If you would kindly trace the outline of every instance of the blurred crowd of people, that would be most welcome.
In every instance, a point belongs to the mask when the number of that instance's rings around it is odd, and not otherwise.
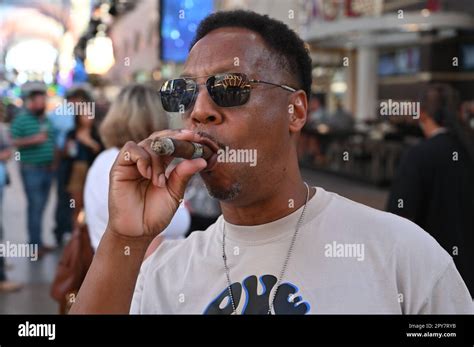
[[[13,159],[17,161],[23,187],[27,202],[26,217],[27,221],[28,243],[38,245],[38,258],[61,246],[67,238],[81,223],[84,215],[92,248],[96,249],[105,230],[108,220],[108,200],[109,172],[121,147],[128,141],[140,142],[154,132],[169,128],[170,124],[168,117],[162,109],[156,90],[152,87],[144,84],[134,84],[124,87],[107,109],[104,115],[87,112],[96,107],[93,92],[88,85],[78,85],[68,89],[62,104],[47,113],[47,91],[44,83],[28,82],[22,88],[23,107],[8,117],[6,108],[2,106],[0,114],[0,208],[5,187],[9,184],[7,161]],[[181,205],[173,219],[160,238],[184,238],[193,230],[204,230],[220,216],[220,208],[218,202],[208,196],[205,186],[197,179],[190,186],[185,202]],[[56,245],[43,244],[43,217],[53,183],[56,187],[57,201],[54,214],[55,220],[54,234]],[[7,280],[4,259],[0,256],[0,291],[12,291],[20,289],[22,285]],[[0,214],[0,240],[4,239],[2,227],[3,219]]]

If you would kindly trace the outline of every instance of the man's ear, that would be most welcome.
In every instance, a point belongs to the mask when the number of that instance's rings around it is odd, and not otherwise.
[[[289,130],[294,133],[300,131],[303,127],[306,122],[307,116],[308,103],[307,99],[306,94],[303,90],[299,90],[292,93],[289,98],[288,108],[289,126]]]

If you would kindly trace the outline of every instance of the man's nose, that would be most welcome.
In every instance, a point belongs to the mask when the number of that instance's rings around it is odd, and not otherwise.
[[[205,86],[199,86],[199,91],[195,101],[194,106],[189,117],[191,122],[195,125],[202,124],[209,125],[213,124],[214,125],[222,123],[222,117],[220,113],[217,108],[218,107],[211,98]]]

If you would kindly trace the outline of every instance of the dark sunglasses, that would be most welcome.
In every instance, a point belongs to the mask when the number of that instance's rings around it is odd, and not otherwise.
[[[265,84],[279,87],[291,92],[295,92],[295,89],[286,85],[282,85],[264,81],[249,79],[247,75],[242,73],[224,73],[210,76],[205,83],[208,92],[212,100],[220,107],[230,107],[241,106],[247,103],[250,98],[250,92],[252,88],[252,84]],[[164,110],[168,112],[183,112],[189,110],[196,98],[199,91],[199,85],[193,78],[180,78],[166,81],[160,89],[160,96]]]

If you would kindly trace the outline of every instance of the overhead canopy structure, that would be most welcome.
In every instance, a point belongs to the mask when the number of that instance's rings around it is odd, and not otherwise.
[[[41,68],[41,64],[48,67],[46,72],[49,80],[53,70],[70,69],[72,64],[72,55],[74,46],[88,22],[90,14],[90,0],[72,0],[68,1],[58,0],[41,1],[37,0],[3,0],[0,5],[0,69],[7,59],[7,54],[10,58],[8,64],[13,65],[16,70],[24,69],[34,71]],[[11,57],[23,51],[21,59]],[[30,59],[31,64],[27,64]]]
[[[306,27],[303,34],[304,39],[308,42],[317,42],[319,46],[332,47],[354,47],[362,45],[372,45],[379,46],[399,44],[403,44],[420,41],[422,31],[428,31],[437,30],[442,32],[444,30],[460,30],[464,29],[471,30],[474,26],[474,17],[467,13],[455,13],[443,12],[433,13],[425,12],[425,15],[420,15],[420,11],[412,12],[405,12],[400,14],[401,18],[396,12],[379,16],[371,17],[343,18],[336,21],[315,21]]]

